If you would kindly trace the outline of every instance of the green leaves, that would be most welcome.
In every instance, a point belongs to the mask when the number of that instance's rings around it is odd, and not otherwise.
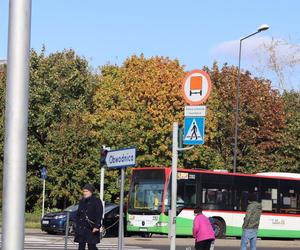
[[[73,50],[55,53],[45,57],[44,51],[39,55],[32,50],[31,63],[29,117],[28,160],[28,199],[27,208],[31,209],[33,204],[37,202],[40,198],[41,185],[35,180],[39,179],[42,166],[46,167],[48,171],[47,186],[47,196],[46,205],[51,207],[54,206],[62,207],[77,201],[80,195],[80,189],[85,182],[89,182],[96,183],[99,174],[98,163],[97,141],[93,137],[90,124],[84,121],[84,114],[88,112],[91,108],[91,98],[95,84],[95,76],[91,73],[85,60],[77,56]]]

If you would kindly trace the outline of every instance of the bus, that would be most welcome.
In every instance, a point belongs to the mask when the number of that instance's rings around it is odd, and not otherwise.
[[[248,174],[230,173],[222,171],[192,170],[190,169],[177,169],[177,203],[176,234],[184,236],[192,236],[192,231],[194,215],[194,208],[201,203],[204,209],[203,213],[208,217],[213,217],[215,232],[217,238],[221,238],[227,236],[240,237],[242,234],[242,225],[248,203],[248,193],[255,194],[257,199],[262,205],[262,213],[259,226],[258,237],[300,238],[300,174],[286,173],[270,173]],[[127,230],[130,232],[145,232],[159,234],[168,234],[169,228],[169,218],[168,213],[170,209],[171,199],[171,168],[158,168],[148,167],[134,169],[131,177],[131,181],[126,218],[127,222]]]

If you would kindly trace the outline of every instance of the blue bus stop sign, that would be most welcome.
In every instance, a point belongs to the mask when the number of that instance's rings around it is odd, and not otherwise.
[[[47,175],[47,171],[45,167],[43,167],[41,171],[41,177],[44,181],[45,180]]]

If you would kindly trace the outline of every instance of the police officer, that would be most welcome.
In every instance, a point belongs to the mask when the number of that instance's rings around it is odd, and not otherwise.
[[[100,232],[101,222],[103,214],[103,206],[101,200],[93,195],[94,189],[92,185],[86,184],[83,188],[83,198],[79,201],[79,205],[76,216],[76,224],[75,237],[74,241],[79,243],[79,247],[78,250],[85,250],[86,244],[87,242],[89,250],[97,250],[96,244],[100,242]]]

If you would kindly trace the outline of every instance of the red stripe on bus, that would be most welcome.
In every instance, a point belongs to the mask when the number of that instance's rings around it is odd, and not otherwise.
[[[246,212],[238,211],[234,211],[218,210],[203,210],[203,212],[207,212],[222,213],[240,214],[246,214]],[[287,214],[271,213],[262,213],[262,215],[267,216],[283,216],[296,217],[300,217],[300,214]],[[188,211],[192,210],[192,211],[195,209],[186,208],[181,211],[186,210],[190,210]]]
[[[215,172],[211,170],[203,170],[187,169],[183,169],[179,168],[176,170],[181,172],[196,173],[202,173],[218,175],[240,176],[249,177],[259,178],[274,179],[291,180],[295,180],[299,181],[300,179],[300,178],[283,177],[279,176],[270,176],[264,175],[246,174],[238,173],[220,172]],[[157,170],[170,169],[172,168],[162,167],[145,167],[141,168],[135,168],[134,171],[147,170]]]

